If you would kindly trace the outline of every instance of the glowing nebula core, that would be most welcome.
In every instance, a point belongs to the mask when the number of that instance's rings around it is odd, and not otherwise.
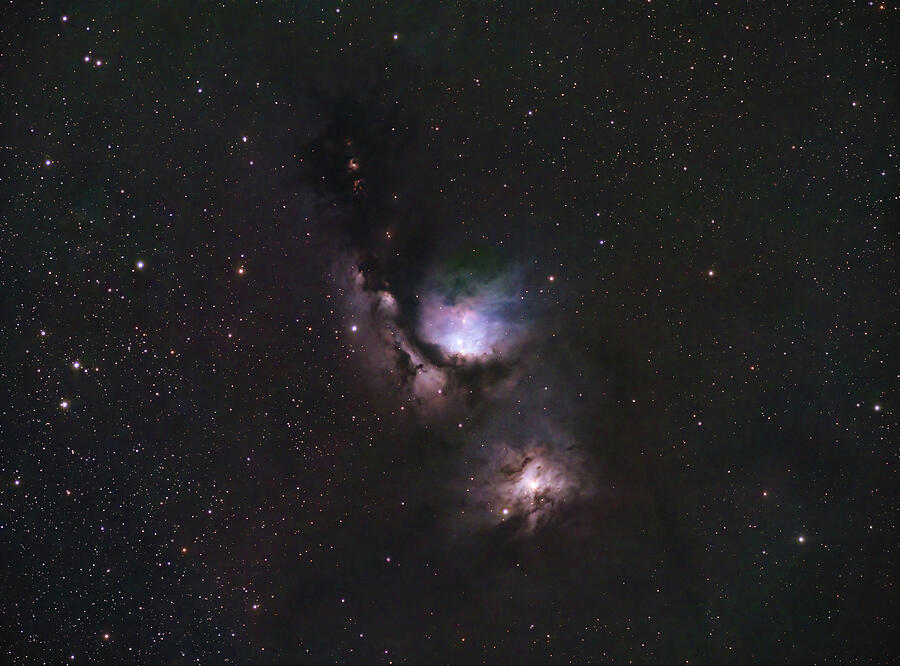
[[[500,355],[513,349],[519,342],[524,332],[524,328],[519,310],[519,299],[506,280],[494,280],[472,288],[474,293],[458,299],[447,298],[444,294],[432,291],[426,294],[421,306],[419,316],[418,333],[423,341],[438,346],[447,356],[465,360],[473,360]]]
[[[473,357],[489,355],[500,351],[502,344],[510,334],[509,328],[503,320],[490,311],[481,310],[470,304],[443,305],[438,302],[427,303],[423,310],[419,333],[425,341],[439,346],[446,354]]]
[[[576,459],[572,455],[537,447],[523,453],[507,450],[498,457],[503,463],[500,473],[491,485],[494,493],[491,503],[500,510],[496,514],[501,520],[517,517],[524,519],[526,529],[532,530],[548,518],[551,511],[560,503],[575,499],[586,491],[586,484],[577,471]]]
[[[493,529],[505,523],[518,533],[530,534],[564,515],[595,492],[592,467],[576,448],[572,447],[568,436],[561,439],[548,438],[545,442],[526,445],[496,442],[472,451],[474,466],[468,465],[465,498],[469,526],[478,529]]]

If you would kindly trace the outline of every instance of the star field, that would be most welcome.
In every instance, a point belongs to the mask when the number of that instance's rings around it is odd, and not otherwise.
[[[0,275],[4,348],[0,369],[0,555],[4,603],[0,647],[3,663],[885,663],[897,658],[897,93],[896,6],[875,2],[815,6],[654,3],[353,3],[10,3],[0,22]]]

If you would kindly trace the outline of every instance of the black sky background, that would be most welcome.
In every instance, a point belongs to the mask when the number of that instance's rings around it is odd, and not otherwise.
[[[620,663],[888,662],[896,659],[897,109],[896,7],[862,2],[814,7],[776,4],[554,3],[227,4],[11,3],[3,11],[0,50],[3,396],[0,406],[0,553],[3,597],[2,654],[9,663]],[[398,378],[372,371],[370,338],[353,335],[341,267],[367,256],[413,320],[422,285],[441,263],[475,250],[520,273],[531,339],[514,362],[515,389],[497,398],[478,391],[451,417],[432,419],[398,396]],[[461,489],[487,432],[522,438],[544,427],[564,429],[575,441],[597,492],[561,506],[542,529],[478,528],[461,515]],[[472,388],[494,380],[474,370]]]

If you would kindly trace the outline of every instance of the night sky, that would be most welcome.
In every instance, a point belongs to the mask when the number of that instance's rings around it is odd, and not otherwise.
[[[890,662],[897,656],[898,99],[895,7],[871,3],[594,3],[250,3],[6,2],[0,22],[0,300],[3,344],[0,413],[0,659],[5,663],[809,663]]]

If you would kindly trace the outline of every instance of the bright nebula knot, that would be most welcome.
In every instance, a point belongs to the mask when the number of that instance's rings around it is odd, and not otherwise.
[[[493,527],[508,522],[516,531],[531,533],[564,514],[594,492],[592,474],[580,452],[563,436],[555,440],[549,439],[543,444],[520,446],[495,445],[486,449],[485,470],[470,481],[466,492],[467,500],[475,503],[472,508],[482,517],[482,526]]]
[[[446,356],[469,361],[500,355],[513,349],[521,339],[524,331],[521,303],[514,280],[505,274],[486,277],[477,273],[468,272],[447,275],[432,285],[423,298],[419,311],[418,334],[423,341],[438,346]]]
[[[504,348],[509,345],[514,328],[504,319],[501,311],[476,301],[469,301],[452,305],[442,303],[436,299],[426,303],[422,310],[419,331],[425,341],[437,345],[449,356],[477,357],[486,356],[502,352]]]

